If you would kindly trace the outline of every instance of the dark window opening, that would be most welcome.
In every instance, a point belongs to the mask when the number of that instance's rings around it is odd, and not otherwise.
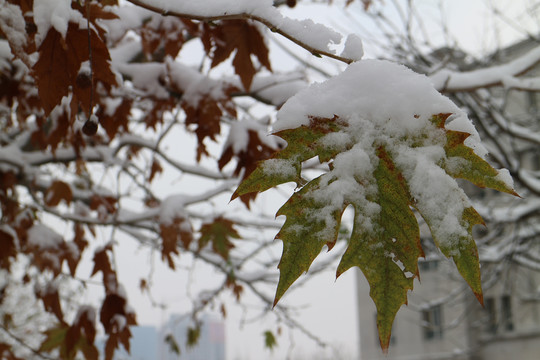
[[[485,319],[486,320],[485,325],[485,332],[492,334],[497,334],[497,323],[496,310],[495,299],[491,297],[484,299],[484,311],[486,316]]]
[[[501,322],[502,328],[506,331],[513,331],[514,329],[513,321],[512,316],[511,297],[508,295],[503,295],[501,298]]]
[[[429,309],[422,311],[423,326],[424,338],[428,340],[437,339],[442,338],[443,334],[443,324],[442,305],[437,305],[429,308]]]

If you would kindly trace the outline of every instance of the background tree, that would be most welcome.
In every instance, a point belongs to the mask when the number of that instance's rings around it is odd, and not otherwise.
[[[486,223],[486,228],[477,227],[475,235],[483,268],[483,283],[488,287],[498,283],[514,284],[518,282],[522,271],[538,271],[539,257],[538,198],[540,194],[540,148],[538,103],[540,99],[538,77],[540,73],[539,44],[538,5],[528,1],[512,9],[504,8],[503,2],[491,1],[485,7],[486,20],[485,32],[476,52],[467,49],[457,37],[442,3],[437,11],[413,2],[403,3],[393,1],[385,7],[375,2],[368,12],[349,17],[351,26],[357,29],[366,46],[381,57],[395,60],[430,77],[439,91],[450,97],[456,104],[467,111],[489,152],[490,163],[509,170],[521,199],[516,201],[496,192],[478,190],[463,184]],[[532,288],[530,293],[518,295],[523,299],[538,299],[538,292]],[[439,257],[440,253],[432,250],[430,256]],[[370,21],[378,26],[369,26]],[[440,24],[434,27],[430,22]]]
[[[280,225],[264,207],[267,198],[247,192],[239,200],[226,205],[241,179],[246,179],[256,168],[257,161],[267,159],[287,144],[279,138],[267,136],[279,108],[311,80],[305,71],[278,72],[273,66],[267,41],[272,30],[317,56],[324,56],[346,65],[363,56],[357,37],[349,36],[340,55],[327,45],[340,42],[339,34],[308,21],[302,22],[281,17],[279,7],[296,5],[294,1],[243,1],[224,9],[222,2],[212,1],[204,5],[182,4],[167,9],[160,2],[135,0],[121,6],[115,1],[4,1],[0,2],[1,60],[0,94],[2,119],[0,185],[2,212],[0,265],[12,272],[15,256],[24,255],[31,259],[23,280],[31,284],[48,280],[34,292],[46,311],[54,316],[56,324],[45,331],[45,340],[32,350],[39,353],[55,352],[68,359],[82,353],[87,358],[97,357],[95,340],[98,318],[106,337],[106,356],[111,358],[117,346],[129,347],[130,328],[137,321],[118,278],[116,257],[120,242],[133,241],[173,270],[200,262],[211,265],[221,276],[195,297],[192,311],[193,317],[209,306],[220,307],[224,317],[227,311],[222,298],[229,292],[240,302],[247,292],[258,298],[266,312],[274,303],[273,292],[278,280],[279,247],[272,240]],[[56,286],[60,277],[87,287],[98,279],[104,292],[99,304],[75,303],[71,312],[63,290],[71,285]],[[417,71],[431,73],[434,65],[448,63],[415,47],[411,39],[405,49],[395,46],[396,55]],[[318,341],[324,343],[295,320],[288,307],[279,304],[270,313],[286,325],[296,327]],[[449,87],[447,73],[439,72],[439,90],[455,94],[458,106],[470,100],[467,89]],[[347,243],[339,242],[332,254],[310,268],[311,275],[324,270],[340,256]],[[514,174],[521,169],[500,149],[496,160]],[[328,168],[313,160],[302,167],[315,176]],[[141,279],[140,288],[151,296],[152,265],[147,278]],[[376,21],[385,21],[368,0],[362,2],[365,9],[374,11]],[[91,261],[90,274],[78,270],[81,260]],[[523,179],[529,179],[527,191],[534,191],[530,172],[522,172]],[[473,85],[474,90],[509,79],[500,77],[498,81]],[[506,75],[517,76],[523,72],[512,67]],[[178,179],[174,192],[169,191],[171,178]],[[534,53],[527,58],[533,65],[540,56]],[[414,20],[410,12],[404,23]],[[523,196],[521,185],[516,190]],[[529,90],[537,90],[533,82]]]

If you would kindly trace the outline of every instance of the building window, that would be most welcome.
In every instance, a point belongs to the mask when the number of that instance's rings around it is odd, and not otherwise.
[[[430,261],[420,261],[418,262],[420,271],[433,271],[437,269],[438,269],[439,260],[432,260]]]
[[[495,299],[491,297],[484,299],[484,309],[486,317],[485,318],[485,332],[492,334],[497,334],[497,325],[496,308]]]
[[[501,322],[502,328],[506,331],[513,331],[514,329],[513,321],[512,316],[511,297],[508,295],[503,295],[501,298]]]
[[[443,326],[442,305],[436,305],[422,311],[423,327],[424,338],[428,340],[437,339],[442,338],[443,332]]]

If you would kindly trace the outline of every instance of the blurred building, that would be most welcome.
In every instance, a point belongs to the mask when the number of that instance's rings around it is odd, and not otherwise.
[[[162,345],[160,342],[160,337],[158,329],[153,326],[135,326],[130,328],[132,335],[130,339],[130,354],[121,346],[115,351],[114,358],[116,360],[155,360],[159,359],[159,349]],[[104,355],[105,341],[101,339],[98,343],[98,347],[103,357]]]
[[[400,308],[393,326],[391,341],[388,355],[383,354],[380,347],[377,330],[375,305],[369,295],[369,287],[362,274],[358,272],[359,325],[360,331],[360,360],[505,360],[509,359],[536,360],[540,355],[540,304],[529,297],[540,289],[540,278],[537,273],[520,268],[515,268],[495,284],[484,286],[484,308],[482,308],[471,291],[458,274],[453,263],[447,260],[434,259],[419,262],[421,285],[416,279],[413,293],[409,293],[409,304]]]
[[[360,348],[360,360],[505,360],[509,359],[532,360],[540,359],[540,259],[538,255],[538,223],[533,220],[536,213],[528,216],[533,221],[517,223],[488,224],[488,230],[478,228],[475,237],[481,239],[482,278],[484,293],[484,307],[480,306],[470,289],[457,272],[454,264],[435,250],[428,235],[422,238],[428,259],[419,261],[421,283],[415,279],[413,292],[408,295],[409,306],[402,306],[395,319],[388,356],[382,353],[378,337],[375,306],[369,295],[369,287],[363,275],[358,270],[358,293]],[[504,101],[503,107],[505,118],[513,121],[505,126],[515,126],[515,132],[521,129],[529,129],[530,133],[520,137],[525,139],[540,129],[540,92],[510,90],[498,87],[489,90],[483,89],[475,93],[487,110],[491,102]],[[519,170],[535,174],[540,174],[540,148],[533,142],[521,141],[518,135],[507,141],[519,162]],[[505,63],[539,46],[537,41],[529,39],[496,52],[491,58],[492,64]],[[481,199],[483,204],[497,205],[494,193],[484,189],[479,191],[475,187],[463,184],[466,191],[472,198]],[[463,53],[456,55],[449,49],[442,49],[433,53],[432,57],[449,59],[461,71],[471,69],[459,65],[464,59]],[[527,71],[526,76],[537,79],[540,75],[540,64]],[[460,98],[456,96],[455,101],[464,108],[468,106],[459,103]],[[504,147],[506,139],[498,139]]]
[[[200,317],[198,324],[195,324],[189,316],[172,315],[167,322],[160,328],[152,326],[135,326],[130,328],[132,335],[130,342],[130,353],[128,354],[123,347],[117,349],[114,356],[114,360],[225,360],[225,327],[223,319],[205,314]],[[196,330],[199,326],[199,336],[196,345],[188,346],[188,329]],[[105,343],[102,339],[97,343],[103,356]]]
[[[161,330],[161,336],[165,344],[161,347],[160,359],[165,360],[225,360],[225,326],[221,319],[205,313],[199,320],[198,324],[194,323],[190,317],[176,315],[171,317]],[[189,328],[192,331],[199,331],[198,340],[194,346],[189,346],[187,341]],[[174,345],[178,347],[180,354],[173,350]]]

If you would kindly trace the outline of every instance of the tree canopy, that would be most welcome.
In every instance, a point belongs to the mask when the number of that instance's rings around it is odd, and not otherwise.
[[[181,271],[184,258],[210,265],[219,273],[219,284],[198,294],[191,310],[194,318],[207,307],[218,305],[224,317],[227,311],[219,297],[228,292],[240,302],[247,291],[291,326],[299,325],[280,299],[304,272],[316,273],[333,266],[338,276],[351,267],[359,267],[370,283],[372,297],[377,307],[381,348],[388,349],[392,322],[418,275],[418,258],[426,255],[419,227],[426,223],[436,247],[453,262],[480,302],[482,297],[478,248],[472,233],[476,224],[509,222],[508,213],[492,212],[470,198],[456,179],[503,192],[505,209],[513,196],[539,195],[538,173],[520,166],[521,156],[539,143],[538,127],[530,127],[530,119],[509,119],[503,105],[488,95],[491,87],[532,92],[540,90],[537,79],[523,75],[540,61],[540,47],[535,46],[513,60],[502,60],[501,64],[470,64],[474,69],[445,67],[449,59],[422,52],[410,35],[405,47],[394,44],[391,56],[407,66],[384,60],[366,60],[360,36],[342,34],[310,20],[296,20],[283,15],[283,8],[295,6],[296,1],[248,0],[171,1],[151,0],[106,1],[37,0],[0,0],[0,268],[7,279],[2,295],[11,283],[29,287],[50,318],[38,344],[27,343],[17,332],[16,309],[5,308],[2,327],[9,341],[0,344],[0,353],[10,360],[23,356],[9,344],[22,344],[21,353],[45,357],[97,359],[96,331],[106,334],[105,357],[110,360],[120,346],[129,351],[130,327],[137,324],[135,312],[119,279],[116,259],[120,241],[132,241],[173,270]],[[290,42],[302,51],[337,63],[344,70],[321,83],[311,84],[308,62],[300,62],[304,70],[281,71],[272,62],[270,41],[277,36]],[[99,303],[69,302],[75,287],[85,290],[89,283],[99,281],[103,294]],[[277,219],[266,211],[258,193],[273,189],[285,194]],[[513,214],[530,221],[539,205],[527,200]],[[141,291],[151,295],[152,270],[140,283]],[[324,247],[333,251],[323,261],[311,266]],[[282,253],[274,255],[273,235],[282,242]],[[517,138],[525,145],[505,147],[500,143]],[[269,348],[276,344],[273,333],[264,333]],[[79,270],[84,261],[91,263],[89,274]],[[352,222],[342,221],[343,214],[352,209]],[[381,4],[361,1],[366,11]],[[525,237],[534,239],[539,230],[537,226]]]

